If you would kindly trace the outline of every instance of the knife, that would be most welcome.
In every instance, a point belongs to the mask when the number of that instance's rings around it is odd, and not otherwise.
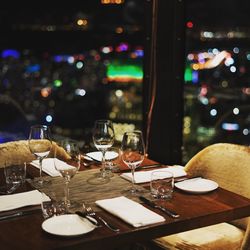
[[[75,214],[79,215],[81,217],[85,218],[95,226],[98,227],[100,226],[99,222],[94,218],[88,215],[83,212],[80,211],[76,211]]]
[[[138,169],[145,169],[152,168],[156,167],[165,166],[164,164],[157,163],[155,164],[143,165],[138,167]]]
[[[0,217],[0,221],[3,220],[14,218],[27,215],[33,214],[39,211],[41,211],[41,208],[35,208],[35,209],[24,211],[16,212],[9,214],[1,216]]]
[[[197,177],[191,177],[193,178],[185,177],[177,179],[174,180],[175,183],[182,182],[186,181],[184,182],[190,182],[195,181],[199,179],[201,179],[203,178],[199,176]]]
[[[143,202],[149,206],[153,208],[155,208],[159,209],[164,212],[168,215],[173,218],[178,218],[180,215],[164,207],[158,205],[152,201],[148,199],[143,196],[139,196],[139,199]]]

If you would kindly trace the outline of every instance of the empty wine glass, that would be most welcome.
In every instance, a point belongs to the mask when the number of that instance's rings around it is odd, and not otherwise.
[[[142,190],[136,188],[135,183],[134,177],[135,169],[140,166],[140,165],[144,159],[145,155],[145,147],[142,132],[140,131],[134,131],[132,132],[125,132],[121,143],[121,158],[124,163],[131,169],[132,179],[132,187],[127,190],[124,191],[128,193],[128,194],[135,195]]]
[[[45,181],[42,177],[42,162],[44,158],[45,158],[49,155],[52,145],[52,143],[50,131],[49,127],[45,125],[33,125],[35,126],[31,126],[30,130],[28,143],[31,153],[35,155],[35,156],[38,160],[40,169],[39,177],[33,180],[33,184],[40,186],[44,186],[43,185],[49,182]]]
[[[98,150],[102,152],[102,165],[100,175],[99,173],[96,180],[96,184],[106,183],[109,179],[109,172],[111,171],[106,171],[105,156],[105,155],[107,151],[113,144],[115,139],[115,135],[112,121],[108,120],[96,120],[95,123],[93,131],[93,141],[95,146]]]
[[[75,208],[79,206],[80,205],[76,202],[71,201],[69,197],[69,184],[71,180],[76,174],[78,171],[80,167],[80,162],[81,156],[79,148],[76,142],[68,140],[64,140],[60,142],[59,141],[58,146],[55,150],[55,154],[54,161],[55,168],[61,175],[64,178],[65,182],[65,203],[67,208],[70,209]]]

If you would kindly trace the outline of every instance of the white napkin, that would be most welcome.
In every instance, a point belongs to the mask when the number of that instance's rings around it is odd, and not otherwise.
[[[0,211],[5,211],[15,209],[22,207],[41,204],[42,197],[41,193],[37,190],[32,190],[34,191],[30,191],[21,193],[6,195],[1,195],[0,198]],[[51,199],[47,196],[45,196],[45,200],[49,200],[48,201]]]
[[[151,178],[151,173],[157,169],[153,169],[155,170],[145,171],[135,171],[135,176],[134,174],[135,179],[135,183],[141,183],[150,182]],[[178,177],[186,176],[187,174],[183,168],[184,167],[177,165],[173,165],[175,166],[170,166],[166,168],[162,168],[156,170],[159,170],[163,171],[165,170],[171,172],[175,178]],[[130,181],[132,181],[132,174],[130,173],[124,173],[120,175],[121,177]]]
[[[131,225],[135,227],[145,226],[148,225],[165,221],[165,218],[154,212],[148,209],[142,205],[134,201],[123,196],[118,197],[109,199],[99,200],[95,202],[96,204],[112,214],[118,217]]]
[[[55,169],[55,160],[57,165],[58,163],[58,167],[59,165],[61,169],[68,169],[69,167],[70,166],[66,163],[56,158],[45,158],[42,163],[42,171],[43,171],[49,175],[53,177],[60,176],[62,175]],[[36,167],[39,168],[39,161],[37,160],[35,160],[31,162],[31,166],[32,165]]]

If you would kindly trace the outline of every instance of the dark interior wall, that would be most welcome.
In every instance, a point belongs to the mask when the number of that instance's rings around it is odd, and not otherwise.
[[[175,0],[171,1],[161,0],[150,0],[152,13],[151,20],[152,26],[148,25],[148,32],[146,38],[145,71],[145,117],[145,133],[146,143],[148,147],[148,153],[150,158],[166,164],[170,164],[181,163],[182,134],[183,104],[184,46],[184,30],[185,26],[184,21],[184,4],[183,0]],[[152,114],[150,114],[150,105],[154,99],[154,104],[152,110]]]

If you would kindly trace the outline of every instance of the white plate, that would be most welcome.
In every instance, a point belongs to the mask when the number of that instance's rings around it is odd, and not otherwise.
[[[195,193],[199,194],[209,192],[214,190],[218,188],[219,185],[215,182],[211,180],[202,178],[198,178],[196,179],[192,179],[175,183],[175,187],[176,187],[181,190],[191,193]]]
[[[91,224],[88,220],[79,216],[75,214],[67,214],[65,215],[55,216],[50,218],[46,220],[42,223],[42,229],[47,232],[54,235],[63,236],[76,236],[88,233],[95,229],[95,226]]]
[[[102,153],[99,151],[95,151],[97,152],[90,152],[85,155],[88,156],[89,156],[89,160],[91,160],[91,158],[96,159],[94,160],[101,161],[102,159]],[[107,151],[105,155],[106,160],[110,160],[114,159],[118,157],[118,153],[114,151]]]

